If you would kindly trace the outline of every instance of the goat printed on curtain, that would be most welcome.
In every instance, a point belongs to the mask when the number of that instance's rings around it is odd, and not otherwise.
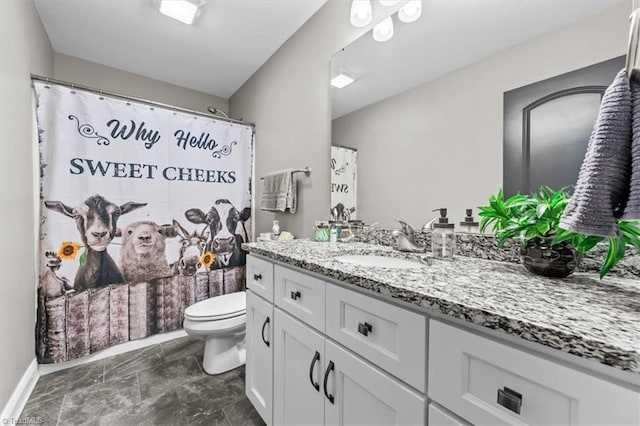
[[[331,201],[330,216],[332,220],[341,221],[356,220],[356,211],[357,169],[357,150],[345,147],[331,146]]]
[[[36,352],[39,363],[52,363],[70,360],[104,349],[112,345],[181,327],[186,307],[204,299],[245,289],[245,255],[240,245],[250,239],[251,219],[251,183],[253,128],[113,98],[53,84],[35,83],[38,99],[37,114],[41,168],[40,278],[38,288],[37,343]]]

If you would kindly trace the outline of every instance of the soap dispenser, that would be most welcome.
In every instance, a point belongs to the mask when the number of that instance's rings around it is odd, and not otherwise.
[[[279,237],[281,232],[279,222],[278,220],[273,220],[272,233],[272,240],[277,240]]]
[[[432,211],[440,211],[440,216],[437,222],[433,224],[432,243],[432,254],[434,257],[447,258],[452,258],[455,251],[455,243],[454,224],[449,222],[447,216],[447,208],[439,208]]]
[[[460,228],[461,232],[470,233],[479,233],[479,224],[474,218],[472,214],[472,209],[466,209],[466,216],[463,222],[460,222]]]

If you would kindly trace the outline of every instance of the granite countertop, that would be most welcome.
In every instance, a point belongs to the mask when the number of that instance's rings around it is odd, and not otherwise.
[[[552,279],[531,274],[520,265],[459,256],[453,260],[433,259],[431,265],[419,268],[399,269],[360,266],[335,260],[336,256],[354,254],[375,254],[417,260],[421,255],[397,252],[390,247],[360,243],[323,243],[306,240],[295,240],[287,242],[260,242],[243,244],[243,248],[249,252],[313,272],[454,317],[582,357],[596,360],[603,364],[640,374],[640,280],[606,277],[602,281],[594,274],[576,273],[566,279]]]

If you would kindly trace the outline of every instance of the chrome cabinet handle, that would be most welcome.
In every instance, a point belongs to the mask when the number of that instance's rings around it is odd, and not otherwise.
[[[505,387],[497,391],[497,403],[502,406],[511,411],[519,415],[521,411],[522,401],[522,395],[519,393],[509,388]]]
[[[313,373],[315,365],[319,360],[320,359],[320,355],[318,351],[316,351],[311,363],[309,371],[309,377],[312,385],[315,389],[315,390],[319,392],[320,387],[319,383],[315,382],[314,380]]]
[[[261,336],[263,341],[266,345],[268,347],[270,346],[270,342],[266,340],[264,334],[266,326],[269,324],[270,320],[269,316],[268,318],[267,316],[263,324],[261,332]]]
[[[366,322],[362,323],[358,323],[358,332],[363,335],[367,337],[369,333],[372,332],[372,325]]]
[[[324,393],[326,397],[331,403],[332,404],[334,404],[334,397],[333,395],[328,393],[327,388],[328,378],[330,373],[334,368],[334,362],[330,361],[324,376],[324,384],[323,382],[324,388]]]

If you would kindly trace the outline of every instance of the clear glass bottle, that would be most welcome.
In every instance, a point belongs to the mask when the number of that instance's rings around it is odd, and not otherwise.
[[[280,228],[278,219],[273,221],[272,232],[272,240],[277,240],[280,235]]]
[[[455,251],[456,242],[454,230],[455,226],[453,223],[449,223],[446,216],[447,212],[447,208],[442,208],[440,209],[436,209],[440,211],[440,217],[437,223],[433,224],[434,228],[432,235],[432,254],[434,257],[445,258],[453,258]]]
[[[337,242],[340,230],[337,224],[336,223],[332,223],[330,229],[330,242]]]
[[[472,233],[476,234],[479,233],[479,223],[474,220],[472,213],[472,209],[466,209],[466,216],[463,222],[460,222],[459,232],[468,233]]]

